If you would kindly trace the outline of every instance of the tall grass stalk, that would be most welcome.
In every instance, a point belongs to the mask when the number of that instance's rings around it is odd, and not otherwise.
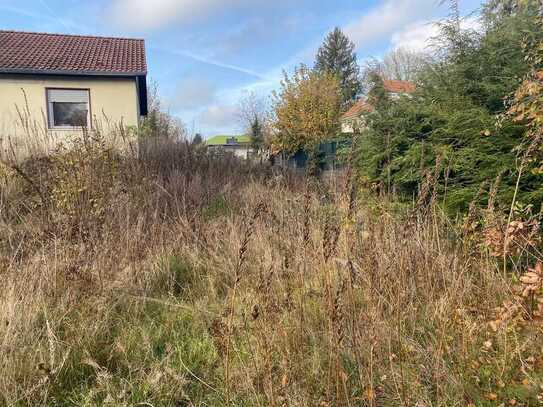
[[[441,213],[433,196],[438,169],[429,175],[423,198],[417,200],[416,211],[359,189],[348,171],[341,183],[308,182],[300,176],[213,154],[187,143],[160,137],[131,140],[138,149],[117,153],[105,135],[94,134],[86,141],[42,155],[36,153],[17,163],[29,181],[13,168],[13,160],[3,154],[0,178],[0,363],[0,405],[193,405],[298,406],[493,405],[536,405],[541,397],[543,362],[539,351],[543,333],[537,311],[536,277],[539,246],[535,242],[508,259],[518,271],[533,270],[523,282],[504,274],[481,238],[477,240]],[[531,298],[518,295],[528,289]]]

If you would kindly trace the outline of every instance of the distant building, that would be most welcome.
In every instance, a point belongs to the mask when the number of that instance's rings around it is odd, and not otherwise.
[[[205,143],[209,150],[220,153],[229,153],[243,159],[250,159],[253,153],[253,149],[251,146],[251,137],[247,135],[237,135],[232,136],[228,135],[219,135],[208,139]]]
[[[341,124],[341,132],[350,134],[354,133],[356,129],[360,129],[365,126],[364,118],[364,114],[369,113],[373,111],[373,107],[363,98],[356,102],[347,112],[343,114],[340,120]]]
[[[324,141],[319,144],[317,151],[317,159],[321,170],[329,171],[340,170],[345,166],[345,156],[352,142],[351,134],[357,129],[362,129],[365,125],[365,115],[372,112],[374,108],[367,100],[367,98],[362,98],[357,102],[340,118],[341,128],[341,136]],[[300,150],[293,154],[289,154],[279,151],[273,156],[274,160],[274,164],[282,167],[302,170],[306,169],[309,157],[305,151]],[[415,86],[412,82],[393,80],[384,80],[383,85],[390,98],[394,99],[398,98],[402,95],[411,93],[415,91]]]
[[[362,129],[365,125],[365,120],[364,118],[365,114],[372,112],[374,108],[367,100],[367,98],[362,98],[357,102],[345,113],[343,115],[340,120],[342,133],[351,134],[358,130]],[[384,80],[383,83],[385,89],[393,100],[394,99],[398,98],[402,95],[412,93],[416,90],[415,86],[412,82],[396,80]]]

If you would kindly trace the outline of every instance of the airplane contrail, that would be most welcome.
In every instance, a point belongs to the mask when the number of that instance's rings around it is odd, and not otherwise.
[[[268,79],[261,74],[255,71],[238,66],[221,62],[208,58],[203,57],[190,52],[185,50],[174,49],[162,47],[155,47],[150,48],[160,51],[165,52],[172,54],[186,57],[192,59],[196,61],[226,69],[232,70],[241,73],[254,77],[258,79],[264,80]]]
[[[40,14],[16,7],[0,5],[0,10],[1,10],[22,16],[31,18],[36,19],[44,19],[55,22],[61,24],[68,30],[70,29],[70,25],[73,27],[80,27],[74,23],[69,25],[63,20],[57,17]]]
[[[43,0],[39,0],[39,2],[49,13],[53,19],[62,25],[65,29],[69,30],[70,28],[62,18],[58,17],[56,12]]]

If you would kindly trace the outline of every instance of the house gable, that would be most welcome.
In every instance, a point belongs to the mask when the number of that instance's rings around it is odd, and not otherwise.
[[[138,115],[143,116],[147,114],[147,89],[146,80],[147,70],[144,40],[138,39],[54,34],[12,31],[0,31],[0,78],[17,76],[25,80],[45,78],[54,76],[59,78],[69,77],[73,80],[90,77],[99,78],[131,78],[135,83],[137,94],[137,103]]]

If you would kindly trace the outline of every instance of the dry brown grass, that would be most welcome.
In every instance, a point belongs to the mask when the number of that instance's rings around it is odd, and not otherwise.
[[[204,154],[181,143],[159,143],[146,148],[140,158],[116,155],[103,143],[59,152],[51,158],[20,165],[25,177],[9,169],[0,181],[0,405],[159,405],[364,406],[536,405],[542,393],[542,326],[517,290],[524,288],[516,277],[537,261],[527,245],[522,258],[514,256],[516,274],[503,275],[500,263],[460,237],[459,230],[434,208],[424,209],[425,216],[406,216],[392,204],[357,195],[350,182],[337,182],[333,188]]]

